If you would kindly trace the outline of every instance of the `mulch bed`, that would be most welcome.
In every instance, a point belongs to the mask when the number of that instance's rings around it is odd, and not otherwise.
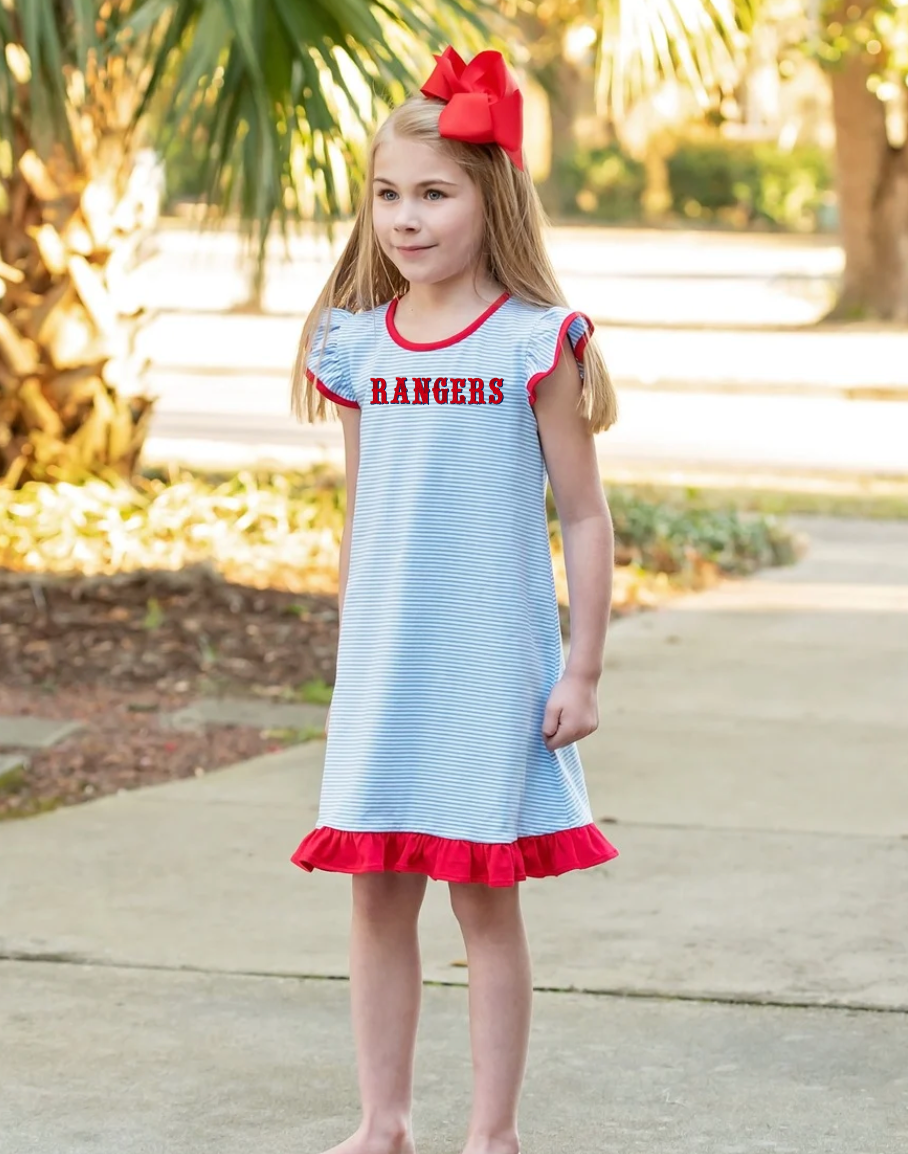
[[[205,565],[174,572],[152,571],[108,577],[55,577],[0,573],[0,715],[82,720],[84,728],[52,749],[29,752],[29,769],[0,784],[0,817],[24,815],[129,789],[207,772],[280,747],[272,735],[251,727],[209,727],[197,733],[159,727],[156,715],[182,707],[198,697],[224,694],[293,699],[300,686],[316,679],[333,685],[337,642],[337,598],[254,588],[228,583]]]
[[[0,818],[28,815],[138,787],[202,774],[282,747],[273,735],[255,728],[210,726],[192,733],[159,726],[157,717],[203,696],[262,696],[277,700],[299,700],[299,688],[312,680],[334,685],[338,624],[336,596],[254,588],[225,581],[211,566],[199,565],[174,572],[154,570],[92,578],[0,572],[0,716],[32,716],[82,721],[83,728],[52,749],[28,751],[29,769],[0,781]],[[614,606],[614,617],[634,610],[632,606]],[[562,606],[562,621],[566,633],[570,614]]]

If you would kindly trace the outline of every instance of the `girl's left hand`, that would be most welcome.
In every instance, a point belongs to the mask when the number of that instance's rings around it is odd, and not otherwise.
[[[551,751],[570,744],[597,730],[599,722],[597,692],[597,682],[593,679],[566,672],[553,688],[546,706],[542,728],[543,739],[547,748]]]

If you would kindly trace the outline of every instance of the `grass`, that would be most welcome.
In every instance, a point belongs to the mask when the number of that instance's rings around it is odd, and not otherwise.
[[[60,807],[63,803],[61,798],[52,797],[46,798],[34,799],[11,811],[0,813],[0,822],[15,821],[38,816],[52,812]]]
[[[11,768],[0,774],[0,794],[8,794],[17,792],[25,783],[27,768],[23,761],[23,764],[15,765]]]
[[[50,812],[59,807],[61,800],[57,798],[45,798],[30,799],[23,805],[8,811],[0,812],[0,822],[35,816]],[[12,795],[20,792],[27,784],[27,777],[28,769],[27,764],[24,759],[22,765],[16,765],[0,775],[0,795]]]
[[[288,700],[304,703],[308,703],[320,705],[330,705],[333,689],[334,688],[320,679],[314,679],[288,691],[287,696]]]
[[[740,513],[750,513],[778,517],[817,515],[882,520],[908,520],[908,483],[886,483],[839,489],[829,488],[818,490],[785,488],[654,483],[622,483],[618,487],[642,501],[667,505],[676,508],[695,506],[710,509],[734,508]]]
[[[325,732],[323,727],[305,726],[303,727],[286,727],[270,729],[265,732],[265,737],[286,746],[306,743],[311,741],[324,740]]]

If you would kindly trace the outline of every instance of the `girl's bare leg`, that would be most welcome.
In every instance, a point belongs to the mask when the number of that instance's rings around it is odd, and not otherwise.
[[[421,962],[416,926],[428,879],[422,875],[373,873],[353,876],[353,908],[350,954],[352,1011],[362,1109],[362,1123],[354,1135],[325,1154],[414,1154],[411,1120],[414,1057],[421,996]]]
[[[464,935],[469,971],[470,1024],[474,1073],[473,1107],[464,1154],[519,1154],[518,1105],[526,1065],[532,1009],[532,985],[530,956],[519,900],[519,887],[494,888],[478,884],[450,884],[452,905]]]

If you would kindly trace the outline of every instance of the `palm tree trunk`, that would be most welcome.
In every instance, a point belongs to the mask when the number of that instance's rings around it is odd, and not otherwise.
[[[526,69],[544,91],[548,108],[551,147],[549,173],[538,185],[538,193],[546,212],[554,221],[577,210],[565,188],[561,172],[573,156],[577,145],[575,127],[586,86],[581,69],[564,54],[563,37],[565,22],[558,13],[543,19],[534,6],[518,8],[514,22],[523,41],[535,47]]]
[[[133,351],[142,313],[121,300],[125,272],[142,233],[138,220],[129,221],[130,197],[123,195],[121,168],[126,146],[112,137],[104,165],[91,181],[59,151],[47,165],[30,149],[24,151],[4,188],[9,211],[0,215],[0,354],[0,484],[12,488],[32,480],[80,480],[92,475],[129,477],[135,469],[151,415],[152,401],[138,394],[142,368]]]
[[[571,159],[576,148],[575,126],[583,84],[582,77],[577,67],[563,56],[551,62],[542,78],[547,92],[550,119],[551,163],[549,176],[540,185],[539,194],[547,213],[556,219],[577,210],[565,192],[562,170]]]
[[[856,54],[843,61],[843,66],[831,75],[836,142],[838,192],[845,267],[839,300],[830,315],[834,319],[869,317],[908,322],[908,149],[892,147],[887,137],[884,105],[867,87],[871,66]]]
[[[645,185],[642,197],[642,206],[645,222],[655,225],[664,222],[672,205],[672,196],[668,163],[674,144],[672,133],[664,130],[655,129],[647,135],[643,158],[645,177]]]

